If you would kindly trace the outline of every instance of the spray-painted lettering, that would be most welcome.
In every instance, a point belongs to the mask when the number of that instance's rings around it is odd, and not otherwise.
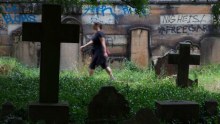
[[[38,7],[42,4],[30,3],[26,4],[28,3],[22,4],[23,3],[19,4],[11,4],[7,3],[5,4],[0,4],[0,9],[2,13],[11,14],[16,14],[23,13],[27,14],[39,12],[40,11],[40,7]]]
[[[200,32],[207,33],[209,30],[209,26],[207,25],[184,25],[182,26],[162,26],[158,28],[159,33],[162,35],[171,34],[180,34],[195,33]]]
[[[19,7],[18,9],[17,5],[13,4],[6,4],[4,5],[5,11],[5,12],[10,13],[15,13],[19,12]]]
[[[83,6],[83,15],[92,14],[99,14],[103,16],[107,15],[105,14],[110,14],[116,16],[114,15],[118,16],[116,15],[122,15],[135,14],[135,8],[132,8],[128,6],[122,5],[124,6],[120,5],[114,6],[107,5],[109,6],[105,5],[101,5],[99,6]],[[142,14],[145,15],[149,12],[146,11],[148,11],[147,9],[143,11]]]
[[[4,20],[7,25],[10,24],[19,24],[23,22],[36,22],[36,16],[31,14],[3,14],[2,16]]]
[[[212,16],[209,14],[179,14],[175,15],[164,15],[160,16],[160,24],[211,24],[212,22]]]
[[[116,22],[117,23],[120,17],[127,15],[135,14],[135,9],[131,7],[123,5],[117,5],[113,6],[107,5],[94,6],[90,6],[86,5],[87,6],[83,6],[83,12],[82,16],[84,21],[83,23],[93,23],[94,20],[99,20],[99,22],[102,22],[106,24],[112,24]],[[143,11],[142,14],[143,15],[145,16],[146,15],[149,13],[149,9],[147,9]]]

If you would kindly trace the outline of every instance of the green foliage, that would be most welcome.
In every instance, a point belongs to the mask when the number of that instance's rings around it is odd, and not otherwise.
[[[213,19],[213,23],[218,27],[220,23],[220,2],[218,2],[218,3],[213,5],[212,9]]]
[[[71,5],[78,5],[80,2],[80,0],[48,0],[49,3],[58,4],[66,6]]]
[[[29,100],[33,100],[33,98],[36,98],[37,94],[37,90],[38,86],[34,84],[39,81],[38,76],[39,71],[37,71],[37,69],[28,68],[24,66],[19,63],[14,59],[8,58],[1,58],[0,61],[0,66],[6,68],[1,68],[0,80],[1,84],[0,89],[2,89],[5,91],[0,93],[1,98],[0,99],[1,103],[8,101],[11,101],[17,105],[17,107],[24,107],[25,103],[22,103],[19,101],[28,102]]]
[[[155,109],[155,101],[160,100],[189,100],[198,102],[202,106],[205,100],[215,99],[220,102],[220,92],[211,92],[205,89],[204,84],[209,83],[216,80],[217,78],[210,79],[206,79],[208,76],[215,77],[215,76],[219,77],[220,71],[220,65],[211,65],[196,69],[191,71],[191,75],[195,74],[198,75],[200,87],[195,87],[183,89],[175,86],[175,79],[171,77],[159,78],[156,77],[154,71],[151,69],[141,69],[136,66],[132,63],[127,62],[122,69],[113,69],[115,76],[117,80],[112,82],[110,81],[108,76],[104,70],[98,69],[93,77],[88,77],[87,71],[62,71],[60,74],[60,92],[59,97],[61,101],[65,101],[69,102],[70,106],[70,118],[76,122],[82,124],[85,120],[87,116],[87,107],[89,103],[92,99],[97,93],[102,86],[106,86],[111,85],[115,87],[119,92],[125,96],[129,103],[131,110],[130,116],[132,116],[141,108],[148,108]],[[27,109],[27,104],[31,101],[37,101],[38,97],[39,83],[39,69],[33,68],[29,68],[19,63],[15,59],[9,58],[0,58],[0,65],[8,66],[5,72],[0,74],[0,104],[9,101],[14,103],[18,109]],[[201,79],[206,78],[203,80]]]
[[[133,71],[141,71],[143,70],[134,63],[135,62],[126,61],[124,64],[125,69],[127,69]]]
[[[143,13],[145,13],[145,10],[148,6],[148,0],[130,0],[130,5],[135,8],[135,12],[140,15]]]
[[[59,4],[66,8],[67,8],[74,5],[75,7],[75,5],[80,6],[83,4],[89,4],[93,6],[97,6],[101,4],[111,4],[110,0],[105,1],[103,0],[98,1],[96,0],[86,0],[82,2],[81,0],[49,0],[46,2],[54,4]],[[146,13],[146,9],[148,6],[148,0],[120,0],[123,2],[128,5],[134,7],[132,8],[136,8],[135,9],[136,14],[142,15]]]

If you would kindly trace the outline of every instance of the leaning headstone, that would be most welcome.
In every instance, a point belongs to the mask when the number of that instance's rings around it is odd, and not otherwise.
[[[205,101],[205,108],[204,106],[206,114],[208,116],[217,116],[218,114],[218,102],[215,100],[208,100],[210,101]]]
[[[60,47],[60,42],[73,43],[79,43],[79,32],[80,28],[79,25],[67,24],[61,24],[61,5],[43,5],[42,10],[42,23],[30,23],[24,22],[22,29],[23,35],[22,37],[23,41],[36,41],[41,42],[40,79],[40,87],[39,102],[30,104],[29,107],[29,118],[34,121],[43,120],[47,123],[58,123],[67,124],[68,122],[69,108],[67,103],[59,103],[58,97],[59,95],[59,81]]]
[[[129,120],[123,122],[123,124],[160,124],[159,121],[159,119],[157,118],[152,110],[146,108],[144,109],[139,110],[135,116],[136,117],[134,117]]]
[[[189,67],[190,63],[192,65],[199,65],[200,63],[200,55],[191,55],[190,52],[190,48],[191,44],[189,43],[180,43],[179,54],[173,54],[175,53],[169,54],[168,59],[168,63],[171,64],[178,64],[177,82],[177,86],[183,87],[187,87],[189,86],[188,83]]]
[[[199,104],[195,102],[187,101],[158,101],[155,103],[156,107],[156,113],[158,117],[162,120],[166,121],[167,122],[171,122],[177,120],[183,123],[187,123],[189,122],[193,123],[197,123],[199,119]]]
[[[128,103],[125,99],[123,95],[119,94],[115,88],[111,86],[107,86],[109,87],[102,87],[98,94],[93,98],[88,107],[88,124],[97,124],[112,123],[116,123],[125,119],[129,113],[130,109]]]
[[[156,76],[157,74],[159,77],[168,76],[176,75],[177,73],[177,66],[175,65],[169,64],[168,61],[168,54],[165,54],[167,55],[157,58],[157,60],[154,67],[155,69]]]

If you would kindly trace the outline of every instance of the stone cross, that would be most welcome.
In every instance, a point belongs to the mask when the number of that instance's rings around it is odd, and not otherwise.
[[[23,23],[23,28],[22,32],[23,32],[22,40],[25,41],[36,41],[41,42],[41,52],[40,73],[40,96],[39,101],[43,103],[56,103],[58,102],[59,80],[59,75],[60,53],[60,43],[62,42],[73,43],[78,43],[79,41],[79,32],[80,28],[79,25],[67,24],[61,24],[61,7],[57,5],[43,5],[42,12],[42,23]]]
[[[168,63],[171,64],[177,64],[178,66],[177,81],[177,85],[181,87],[187,87],[188,85],[188,81],[189,67],[190,63],[192,65],[199,65],[200,63],[200,55],[191,55],[190,52],[190,48],[191,44],[189,43],[180,43],[179,54],[169,54],[168,59]]]
[[[43,5],[42,10],[42,23],[23,23],[22,32],[23,33],[22,40],[25,41],[36,41],[41,42],[41,51],[40,74],[40,89],[39,102],[35,103],[29,104],[29,117],[32,121],[45,120],[47,124],[51,123],[52,124],[57,123],[66,124],[68,123],[69,105],[64,103],[59,103],[58,97],[59,95],[59,82],[60,48],[60,42],[73,43],[79,43],[79,36],[80,26],[71,24],[61,24],[61,6],[57,5]]]

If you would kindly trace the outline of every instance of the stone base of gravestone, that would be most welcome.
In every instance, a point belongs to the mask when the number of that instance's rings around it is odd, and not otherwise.
[[[142,109],[140,110],[139,110],[135,116],[136,117],[134,117],[131,119],[123,122],[123,124],[159,124],[159,120],[155,115],[153,111],[149,109]]]
[[[215,100],[208,100],[210,101],[205,101],[205,108],[204,106],[206,114],[208,116],[217,116],[218,114],[218,102]]]
[[[33,103],[29,105],[29,118],[30,120],[35,122],[41,120],[43,120],[47,122],[59,124],[68,124],[69,118],[69,105],[66,103],[47,104],[35,103]]]
[[[179,121],[183,123],[187,123],[189,122],[193,123],[197,123],[199,119],[199,104],[195,102],[187,101],[158,101],[155,103],[156,107],[156,113],[158,117],[162,120],[166,121],[167,122],[171,122],[175,120]]]
[[[129,113],[130,109],[128,103],[127,99],[126,101],[123,95],[119,94],[115,88],[111,86],[107,86],[109,87],[102,87],[98,94],[96,95],[90,103],[88,107],[88,118],[87,123],[92,124],[96,124],[111,123],[115,123],[119,121],[121,121],[125,119]]]

